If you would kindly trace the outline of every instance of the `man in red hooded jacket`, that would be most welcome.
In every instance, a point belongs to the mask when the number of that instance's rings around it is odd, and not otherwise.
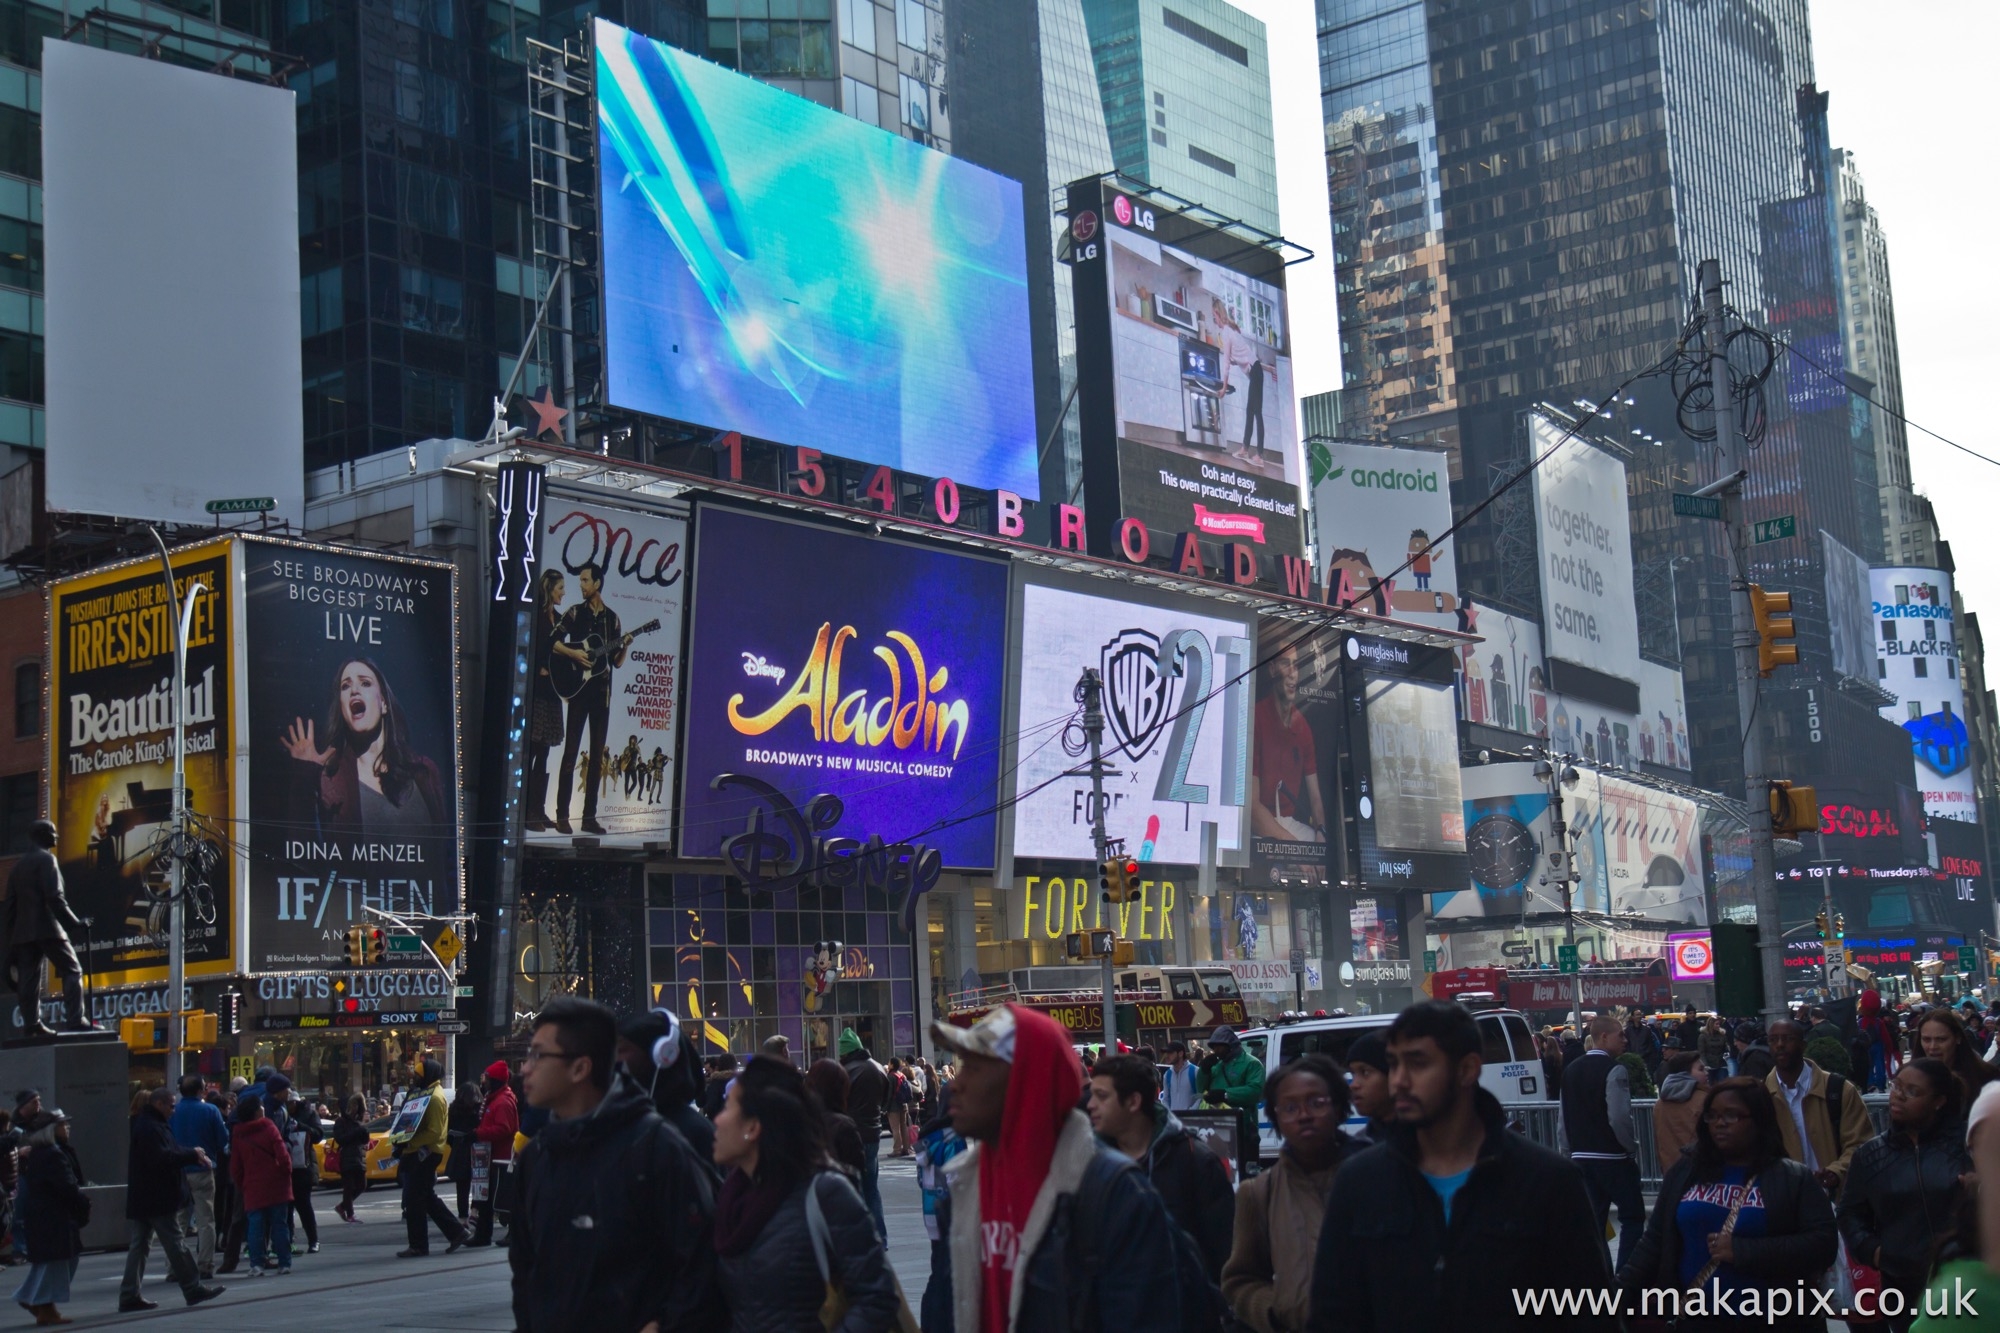
[[[510,1070],[505,1061],[497,1060],[485,1069],[483,1113],[474,1133],[474,1142],[490,1144],[491,1156],[486,1197],[473,1203],[475,1218],[471,1246],[489,1246],[492,1242],[496,1193],[513,1154],[514,1141],[519,1128],[518,1105],[510,1084]]]
[[[1158,1195],[1129,1159],[1096,1139],[1087,1116],[1078,1107],[1083,1085],[1080,1063],[1065,1030],[1047,1015],[1010,1004],[994,1010],[969,1029],[935,1023],[933,1038],[961,1058],[949,1110],[954,1129],[972,1145],[945,1168],[949,1191],[938,1212],[941,1234],[949,1241],[951,1333],[1015,1333],[1058,1328],[1125,1332],[1178,1329],[1182,1317],[1174,1228]]]

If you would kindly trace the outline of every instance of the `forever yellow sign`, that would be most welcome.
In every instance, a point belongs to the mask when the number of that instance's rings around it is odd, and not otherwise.
[[[1148,941],[1173,939],[1172,916],[1176,901],[1176,885],[1170,881],[1140,880],[1137,899],[1123,904],[1105,904],[1094,877],[1079,876],[1074,878],[1025,876],[1019,896],[1018,938],[1056,940],[1076,931],[1113,926],[1123,938]]]

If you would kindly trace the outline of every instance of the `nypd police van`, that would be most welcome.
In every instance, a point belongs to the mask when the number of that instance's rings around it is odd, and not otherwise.
[[[1526,1018],[1519,1011],[1474,1003],[1471,1007],[1482,1038],[1483,1067],[1480,1084],[1503,1103],[1546,1103],[1549,1095],[1538,1050]],[[1325,1054],[1345,1067],[1348,1047],[1358,1038],[1371,1033],[1385,1038],[1394,1013],[1294,1019],[1241,1033],[1243,1048],[1263,1062],[1267,1077],[1282,1065],[1307,1054]],[[1267,1160],[1276,1158],[1280,1145],[1266,1107],[1259,1105],[1260,1155]],[[1349,1129],[1359,1127],[1359,1118],[1351,1118]]]

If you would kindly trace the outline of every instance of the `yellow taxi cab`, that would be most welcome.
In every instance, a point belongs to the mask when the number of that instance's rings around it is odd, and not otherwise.
[[[397,1163],[392,1153],[388,1133],[393,1116],[382,1116],[368,1123],[369,1140],[365,1156],[365,1179],[370,1183],[394,1182],[397,1177]],[[332,1139],[329,1126],[329,1135],[320,1145],[320,1181],[323,1185],[340,1183],[339,1146]],[[449,1144],[442,1148],[438,1166],[439,1174],[443,1173],[450,1156]]]

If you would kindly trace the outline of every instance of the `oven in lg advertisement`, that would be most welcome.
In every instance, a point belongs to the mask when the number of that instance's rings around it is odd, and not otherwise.
[[[1002,562],[706,505],[697,516],[684,767],[682,852],[699,858],[725,855],[724,838],[744,834],[752,816],[774,820],[766,799],[741,785],[714,786],[721,775],[740,775],[769,785],[801,812],[816,795],[832,794],[843,806],[839,823],[817,834],[935,847],[944,866],[983,869],[994,865],[998,769],[1004,694],[1007,566]]]
[[[1464,886],[1467,873],[1465,817],[1458,759],[1457,706],[1452,674],[1457,655],[1450,650],[1350,635],[1344,651],[1351,765],[1350,803],[1356,822],[1361,881],[1366,885],[1437,891]]]
[[[541,571],[536,580],[531,699],[525,782],[527,840],[567,842],[574,832],[628,847],[668,838],[679,704],[682,629],[686,591],[687,523],[683,517],[612,509],[546,495],[541,504]]]
[[[1086,862],[1094,860],[1090,778],[1074,774],[1089,752],[1082,747],[1076,690],[1084,668],[1097,668],[1103,685],[1104,759],[1118,774],[1106,780],[1106,829],[1136,860],[1189,866],[1201,862],[1202,823],[1215,822],[1219,849],[1240,849],[1249,780],[1255,625],[1247,616],[1222,614],[1170,597],[1105,595],[1100,580],[1064,580],[1040,575],[1020,583],[1018,745],[1014,782],[1014,855]]]
[[[250,886],[248,972],[315,970],[342,963],[348,926],[379,923],[370,907],[406,918],[437,918],[458,912],[462,897],[456,569],[447,564],[259,539],[244,540],[244,629],[253,670],[246,677]],[[421,932],[433,939],[444,923],[429,920]]]
[[[158,983],[167,976],[166,863],[160,856],[172,819],[174,624],[160,563],[150,557],[58,582],[50,588],[50,815],[58,829],[57,853],[71,906],[89,925],[73,942],[93,987]],[[237,879],[242,869],[236,833],[236,555],[234,543],[224,539],[171,553],[177,597],[193,597],[186,665],[186,791],[195,854],[186,935],[186,967],[191,977],[235,971]]]

